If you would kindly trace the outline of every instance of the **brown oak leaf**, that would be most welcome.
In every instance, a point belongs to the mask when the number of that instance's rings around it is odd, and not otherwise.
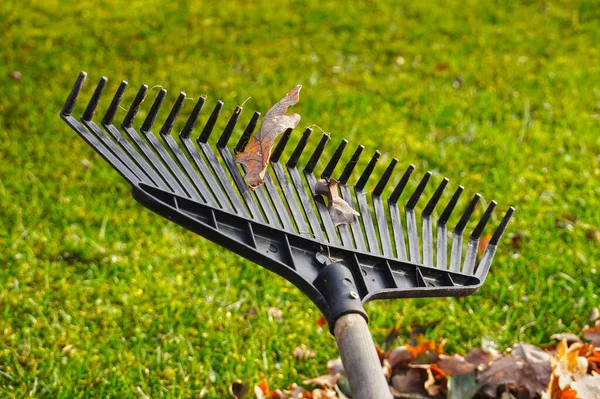
[[[246,147],[244,152],[236,155],[235,161],[245,167],[246,171],[245,179],[250,189],[254,190],[264,183],[264,177],[268,164],[275,139],[286,130],[297,126],[301,118],[298,114],[285,115],[289,107],[295,105],[299,100],[299,93],[302,86],[298,85],[292,89],[277,103],[265,114],[258,132],[252,138]]]
[[[331,178],[327,178],[316,181],[314,188],[314,193],[318,195],[325,195],[328,199],[328,211],[331,217],[333,223],[336,227],[340,225],[348,224],[354,222],[360,214],[356,211],[344,200],[339,196],[337,188],[338,180]]]

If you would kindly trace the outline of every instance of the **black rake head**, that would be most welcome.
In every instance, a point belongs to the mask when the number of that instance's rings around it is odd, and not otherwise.
[[[72,114],[86,77],[83,71],[79,76],[61,112],[61,117],[95,150],[132,185],[134,198],[152,211],[286,278],[312,299],[331,323],[339,315],[321,272],[330,263],[343,264],[349,273],[345,283],[351,287],[352,296],[361,304],[374,299],[414,297],[464,296],[476,292],[482,285],[490,268],[499,241],[514,211],[513,206],[508,209],[480,255],[480,239],[496,205],[495,200],[490,203],[469,236],[467,246],[463,249],[463,238],[466,227],[480,200],[477,193],[468,204],[452,231],[452,244],[448,244],[448,222],[463,192],[462,185],[457,188],[436,221],[436,239],[434,244],[434,211],[448,185],[448,179],[442,179],[421,213],[420,236],[416,207],[432,177],[431,171],[425,174],[401,211],[398,202],[414,170],[411,164],[399,179],[391,195],[384,201],[384,190],[392,178],[398,162],[394,158],[371,191],[366,188],[381,154],[376,151],[353,186],[349,181],[365,147],[359,145],[337,178],[341,197],[361,215],[349,225],[334,226],[323,198],[312,191],[318,179],[314,171],[331,136],[323,133],[305,166],[298,163],[313,131],[306,128],[285,164],[281,162],[292,131],[288,130],[282,135],[272,153],[264,185],[253,191],[249,190],[233,155],[243,151],[258,123],[261,113],[255,112],[232,150],[228,145],[243,109],[237,106],[213,149],[208,142],[224,104],[218,101],[194,142],[192,138],[196,122],[205,104],[205,98],[199,98],[178,137],[179,143],[173,137],[172,130],[186,96],[180,93],[164,123],[155,135],[154,123],[167,91],[160,89],[139,131],[133,127],[135,118],[148,92],[148,86],[141,87],[119,128],[113,122],[127,86],[125,80],[120,84],[101,122],[103,129],[92,120],[108,79],[101,79],[80,119],[75,118]],[[348,143],[343,139],[320,174],[320,178],[332,177]]]

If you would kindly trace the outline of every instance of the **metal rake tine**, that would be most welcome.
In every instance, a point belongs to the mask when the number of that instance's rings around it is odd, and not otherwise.
[[[481,197],[479,193],[475,195],[467,207],[456,226],[453,233],[450,266],[450,270],[454,272],[460,272],[462,253],[463,232],[466,225],[477,205]]]
[[[244,131],[237,144],[234,148],[234,153],[240,153],[244,151],[246,146],[248,143],[250,138],[256,127],[259,117],[260,119],[261,113],[259,112],[254,112],[253,116],[252,116],[250,121]]]
[[[338,146],[336,150],[321,174],[321,178],[328,178],[332,175],[334,170],[338,163],[343,153],[348,142],[346,139],[343,139]]]
[[[190,137],[195,125],[201,111],[205,103],[206,99],[205,97],[200,97],[196,103],[190,115],[187,120],[185,126],[179,134],[181,139],[186,139]]]
[[[290,168],[294,168],[297,164],[297,163],[305,148],[309,138],[312,132],[312,128],[306,128],[301,138],[293,152],[286,164]]]
[[[437,256],[436,267],[446,269],[447,267],[447,222],[457,203],[464,189],[464,186],[459,186],[448,203],[437,222]]]
[[[500,224],[494,233],[487,246],[477,268],[475,275],[477,278],[482,279],[486,276],[488,272],[494,257],[497,247],[499,241],[507,227],[509,222],[511,219],[514,212],[515,208],[511,206],[506,213],[502,220]]]
[[[388,224],[381,195],[391,176],[398,161],[396,158],[393,158],[377,184],[372,194],[373,203],[379,234],[381,245],[384,256],[393,256],[393,250],[390,238]]]
[[[104,126],[113,124],[114,117],[118,109],[123,96],[128,84],[124,79],[120,84],[103,118],[102,123]]]
[[[85,121],[89,121],[92,119],[98,105],[101,96],[108,80],[104,75],[100,80],[93,94],[91,99],[86,108],[81,118]]]
[[[144,121],[140,130],[143,132],[148,132],[151,130],[161,106],[164,101],[167,91],[166,89],[162,88],[158,93]]]
[[[224,104],[220,99],[215,106],[201,133],[197,139],[197,143],[206,143],[214,127],[222,109]]]
[[[304,170],[307,173],[312,173],[318,162],[324,150],[324,149],[330,138],[330,134],[324,133],[321,138],[321,139],[310,158],[305,167]]]
[[[373,222],[371,215],[371,211],[367,201],[367,197],[363,191],[366,184],[375,167],[375,166],[381,155],[379,151],[376,151],[369,162],[358,181],[354,187],[360,214],[360,219],[362,220],[366,237],[370,252],[378,255],[380,252],[379,245]]]
[[[407,231],[409,247],[410,262],[421,263],[420,259],[419,240],[416,217],[415,208],[422,194],[433,173],[428,171],[424,176],[410,198],[405,207],[406,211],[407,225]]]
[[[469,239],[464,263],[463,268],[463,273],[468,274],[473,274],[477,255],[479,240],[482,232],[490,218],[494,209],[497,205],[496,201],[492,201],[485,211],[481,218],[479,222],[473,231]]]
[[[87,73],[82,71],[79,75],[62,109],[61,114],[65,116],[70,116],[74,108],[84,83],[86,79]]]
[[[270,160],[271,163],[278,163],[281,156],[288,142],[290,137],[293,130],[292,128],[288,128],[283,134],[275,148],[272,153]]]
[[[352,172],[356,166],[361,155],[364,149],[364,145],[359,145],[353,154],[349,162],[345,166],[343,171],[338,180],[340,184],[346,184]]]
[[[168,115],[164,123],[159,132],[161,135],[165,136],[170,135],[171,131],[183,105],[184,100],[186,99],[186,94],[181,91],[174,105]]]
[[[390,213],[390,217],[396,251],[396,258],[403,260],[407,260],[407,256],[406,247],[400,212],[397,202],[402,192],[406,186],[415,167],[411,163],[398,183],[392,194],[388,200],[388,206]]]
[[[427,266],[433,266],[433,228],[431,216],[445,189],[449,181],[449,178],[444,178],[432,196],[424,209],[422,216],[422,226],[423,264]]]
[[[125,117],[122,123],[123,128],[128,128],[132,127],[133,122],[139,110],[141,104],[144,100],[146,96],[148,90],[148,86],[144,84],[140,88]]]
[[[242,106],[236,106],[236,107],[226,126],[217,143],[217,148],[225,148],[231,136],[236,125],[243,110]]]

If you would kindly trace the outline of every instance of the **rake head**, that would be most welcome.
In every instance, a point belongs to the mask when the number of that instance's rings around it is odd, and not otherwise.
[[[449,244],[448,222],[463,192],[463,187],[458,186],[436,221],[436,238],[434,242],[434,211],[448,184],[448,179],[442,179],[421,213],[420,235],[416,206],[432,176],[431,172],[426,173],[404,206],[405,214],[401,213],[398,201],[414,170],[412,165],[403,173],[390,196],[384,199],[384,190],[394,174],[397,160],[392,160],[372,191],[365,189],[381,154],[376,151],[355,183],[350,183],[351,175],[365,148],[360,144],[337,178],[341,197],[360,213],[360,217],[348,225],[334,226],[325,203],[313,190],[317,181],[315,169],[330,138],[326,133],[322,136],[305,165],[299,165],[299,160],[307,145],[312,132],[308,127],[284,165],[281,161],[292,130],[285,131],[273,151],[263,185],[253,191],[249,189],[234,158],[234,154],[244,150],[260,118],[260,113],[254,113],[233,149],[228,145],[243,108],[237,106],[214,148],[207,143],[224,104],[218,101],[194,143],[192,136],[196,122],[205,103],[205,98],[199,98],[176,142],[172,130],[186,95],[181,92],[157,135],[152,130],[167,90],[160,90],[138,132],[133,126],[136,115],[147,94],[148,86],[141,87],[119,128],[113,122],[127,85],[125,81],[120,84],[101,122],[104,130],[92,120],[107,81],[103,76],[80,119],[76,119],[72,114],[86,77],[83,71],[79,76],[61,112],[61,117],[93,148],[132,185],[134,198],[152,211],[286,278],[313,300],[333,327],[336,319],[353,307],[362,314],[362,304],[373,299],[417,297],[464,296],[476,292],[482,285],[490,268],[499,241],[514,211],[511,206],[495,230],[482,255],[478,257],[479,241],[496,205],[495,201],[491,202],[470,234],[465,250],[463,243],[465,229],[480,199],[479,193],[474,196],[454,226]],[[348,143],[343,139],[320,174],[321,178],[334,177],[334,172]]]

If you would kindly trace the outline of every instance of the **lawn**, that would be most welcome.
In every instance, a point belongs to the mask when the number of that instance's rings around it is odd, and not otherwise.
[[[331,134],[334,144],[343,139],[383,153],[378,173],[396,156],[402,169],[414,162],[419,175],[432,169],[436,183],[448,175],[452,189],[463,184],[469,197],[479,191],[488,203],[495,198],[503,211],[511,204],[518,208],[482,291],[468,298],[397,300],[368,304],[374,340],[381,342],[396,324],[401,328],[396,344],[408,341],[410,329],[421,330],[452,353],[483,344],[504,348],[522,340],[543,346],[554,332],[581,331],[591,307],[599,304],[600,211],[600,122],[600,8],[592,1],[535,2],[449,1],[431,4],[409,1],[384,3],[310,2],[135,2],[9,1],[0,6],[0,318],[0,397],[98,398],[159,397],[226,397],[229,384],[234,378],[254,383],[264,376],[272,386],[282,387],[325,372],[325,361],[337,355],[334,338],[316,323],[321,313],[290,283],[137,206],[125,181],[59,119],[59,111],[80,70],[89,72],[82,99],[86,102],[100,76],[109,77],[108,91],[113,93],[122,78],[131,83],[123,104],[129,104],[141,83],[165,86],[171,103],[181,89],[193,98],[206,94],[210,105],[222,98],[227,114],[250,96],[240,120],[247,122],[255,109],[264,112],[297,82],[304,85],[296,111],[302,115],[301,128],[314,123]],[[292,356],[295,347],[314,348],[317,357],[300,363]],[[273,317],[270,306],[283,310],[282,318]],[[190,112],[194,102],[187,101],[183,113]]]

